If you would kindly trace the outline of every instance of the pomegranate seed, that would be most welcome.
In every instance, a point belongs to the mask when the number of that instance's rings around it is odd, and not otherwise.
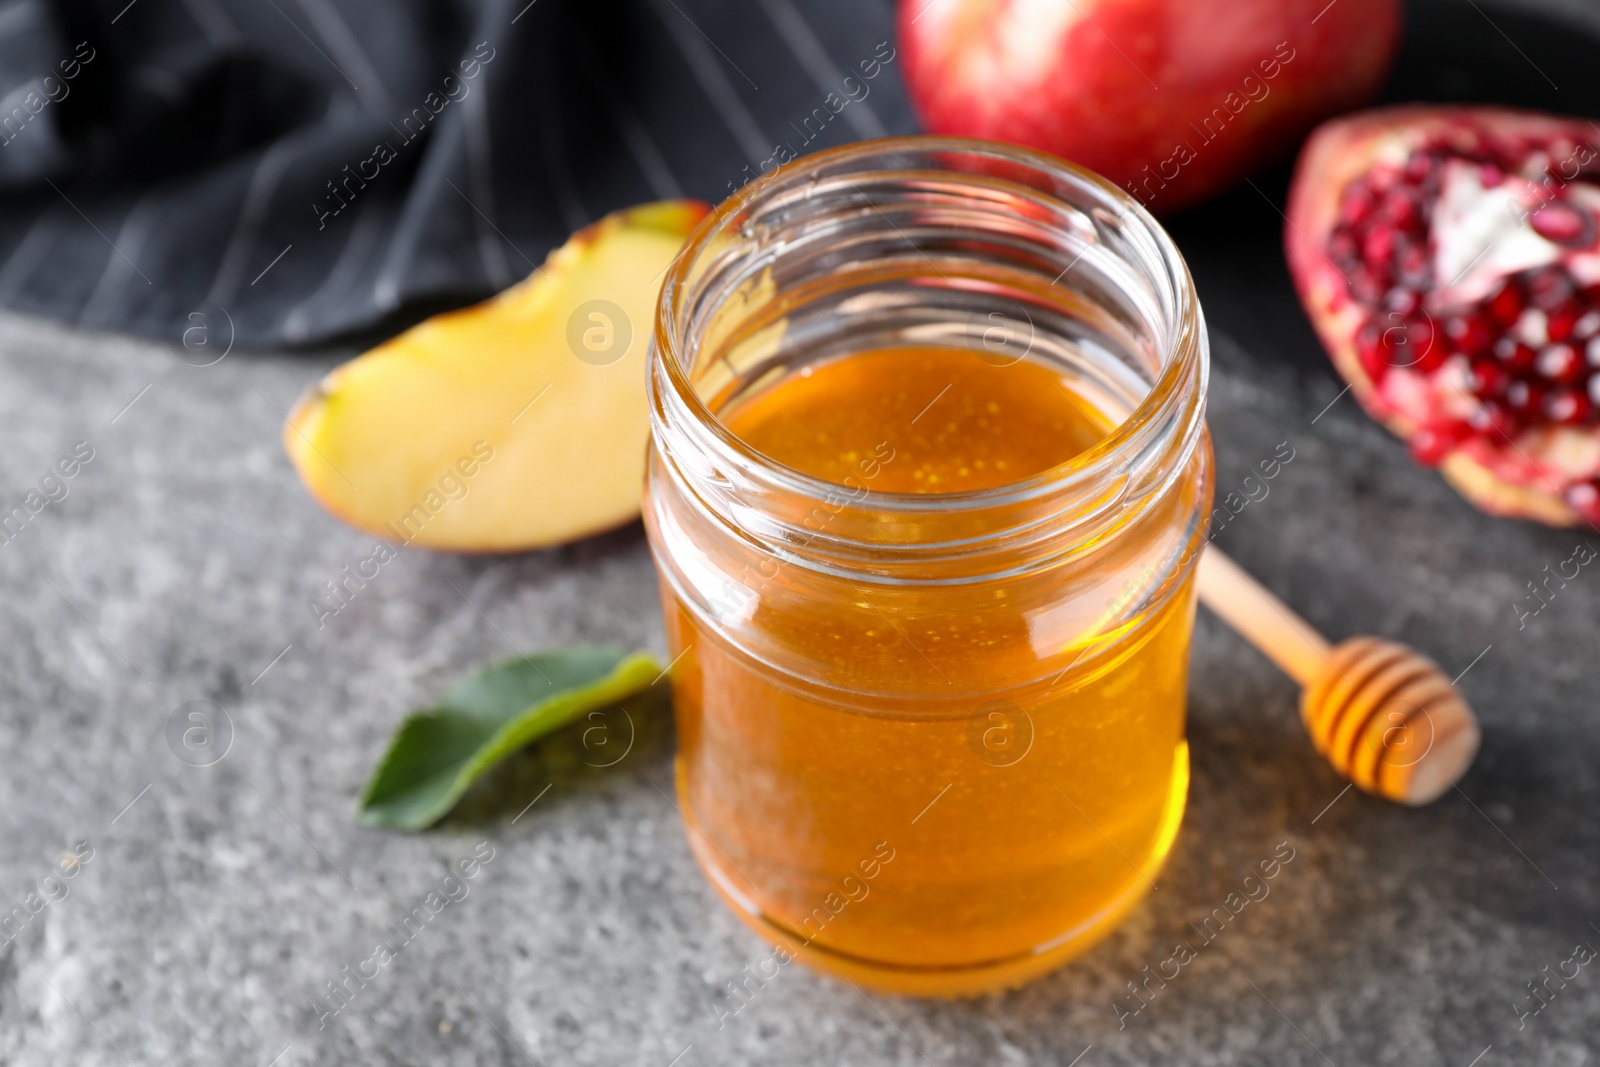
[[[1546,330],[1548,338],[1552,341],[1567,341],[1573,334],[1578,318],[1578,310],[1574,304],[1568,304],[1550,312],[1547,321]]]
[[[1556,200],[1542,206],[1531,215],[1529,222],[1532,229],[1545,239],[1568,248],[1586,248],[1594,242],[1595,224],[1593,216],[1567,201]]]
[[[1425,246],[1411,244],[1403,247],[1399,257],[1398,278],[1403,285],[1419,290],[1432,289],[1433,277]]]
[[[1388,368],[1410,367],[1415,360],[1409,348],[1405,325],[1402,323],[1383,329],[1378,346],[1378,352]]]
[[[1487,302],[1487,309],[1493,318],[1504,327],[1509,327],[1516,323],[1525,306],[1523,294],[1513,281],[1506,281]]]
[[[1378,357],[1384,359],[1388,367],[1430,371],[1443,362],[1445,355],[1442,345],[1436,345],[1431,321],[1425,318],[1395,324],[1383,330],[1377,343]]]
[[[1509,439],[1515,436],[1520,427],[1517,418],[1509,409],[1498,401],[1491,399],[1482,401],[1470,421],[1471,427],[1492,439],[1502,437]]]
[[[1375,306],[1380,303],[1383,294],[1385,290],[1380,279],[1369,272],[1364,270],[1359,270],[1355,274],[1350,284],[1350,290],[1353,297],[1362,304],[1368,306]]]
[[[1548,317],[1544,311],[1534,308],[1528,308],[1522,312],[1510,332],[1523,342],[1535,348],[1541,347],[1549,343],[1548,330]]]
[[[1470,363],[1468,379],[1470,390],[1478,397],[1487,399],[1499,396],[1505,391],[1511,379],[1505,369],[1498,363],[1492,360],[1481,358]]]
[[[1408,443],[1413,456],[1420,464],[1431,467],[1436,466],[1451,452],[1455,450],[1470,434],[1470,427],[1460,422],[1445,422],[1423,426],[1413,435]]]
[[[1329,251],[1330,257],[1335,263],[1343,268],[1347,268],[1359,261],[1357,240],[1348,231],[1339,231],[1330,240]]]
[[[1573,383],[1585,372],[1585,362],[1573,346],[1565,344],[1547,346],[1539,351],[1536,360],[1536,369],[1544,378],[1563,383]]]
[[[1526,285],[1529,302],[1540,309],[1551,310],[1571,300],[1575,293],[1575,285],[1566,270],[1560,266],[1553,264],[1527,272]]]
[[[1362,252],[1364,260],[1371,265],[1388,264],[1393,257],[1396,249],[1398,236],[1394,230],[1382,226],[1371,229],[1362,241]]]
[[[1504,171],[1499,167],[1491,163],[1483,165],[1480,169],[1479,176],[1482,187],[1486,189],[1497,187],[1503,183],[1505,176]]]
[[[1443,358],[1442,352],[1443,346],[1436,343],[1434,324],[1430,318],[1412,318],[1406,325],[1404,335],[1413,361],[1419,362],[1427,358],[1437,349],[1441,352],[1439,359]]]
[[[1563,492],[1563,499],[1583,520],[1593,526],[1600,521],[1600,487],[1595,480],[1589,480],[1569,485]]]
[[[1409,316],[1413,314],[1420,308],[1421,298],[1419,293],[1411,289],[1400,286],[1392,288],[1385,294],[1384,303],[1387,309],[1402,316]]]
[[[1600,332],[1600,310],[1588,310],[1574,323],[1573,334],[1580,339],[1587,339]]]
[[[1543,407],[1544,413],[1549,420],[1562,424],[1580,424],[1588,420],[1593,410],[1588,397],[1574,389],[1555,390],[1545,398]]]
[[[1419,181],[1430,175],[1438,162],[1437,158],[1425,153],[1417,153],[1410,157],[1407,161],[1404,173],[1406,177],[1414,181]]]
[[[1428,375],[1439,369],[1452,354],[1441,344],[1432,344],[1421,351],[1414,368],[1420,373]]]
[[[1546,389],[1541,385],[1521,379],[1514,379],[1506,386],[1505,399],[1512,409],[1520,415],[1524,415],[1541,410]]]
[[[1491,346],[1491,331],[1479,315],[1453,315],[1443,321],[1443,332],[1452,350],[1471,356],[1482,354]]]
[[[1587,392],[1592,402],[1600,407],[1600,375],[1591,375],[1587,384]]]
[[[1381,209],[1381,217],[1397,229],[1411,231],[1420,228],[1422,216],[1416,193],[1409,189],[1402,187],[1391,191],[1385,196]]]
[[[1494,343],[1493,350],[1495,357],[1511,372],[1525,371],[1532,368],[1536,359],[1536,352],[1530,347],[1520,343],[1510,336],[1503,336]]]
[[[1356,339],[1357,355],[1362,368],[1374,382],[1381,381],[1389,366],[1387,358],[1387,344],[1383,333],[1375,323],[1369,322],[1358,331]]]
[[[1365,221],[1370,215],[1375,202],[1371,189],[1365,182],[1358,180],[1348,185],[1341,201],[1340,219],[1347,224],[1355,225]]]

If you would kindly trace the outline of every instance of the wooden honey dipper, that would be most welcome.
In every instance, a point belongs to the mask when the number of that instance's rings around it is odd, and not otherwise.
[[[1218,549],[1209,546],[1199,560],[1197,584],[1201,601],[1302,686],[1301,717],[1317,749],[1341,775],[1363,790],[1408,805],[1428,804],[1453,786],[1469,767],[1479,747],[1480,728],[1472,711],[1437,665],[1408,646],[1362,635],[1334,646]]]

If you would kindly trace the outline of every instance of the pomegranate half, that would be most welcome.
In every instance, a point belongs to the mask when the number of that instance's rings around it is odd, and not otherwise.
[[[1367,411],[1408,442],[1417,461],[1436,466],[1471,501],[1488,512],[1560,525],[1600,524],[1600,179],[1600,130],[1588,121],[1498,108],[1404,106],[1371,111],[1327,122],[1312,135],[1301,154],[1290,193],[1285,238],[1289,266],[1302,302],[1337,368]]]

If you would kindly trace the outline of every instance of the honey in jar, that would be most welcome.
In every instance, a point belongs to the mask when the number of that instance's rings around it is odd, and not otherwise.
[[[1184,717],[1194,557],[1209,500],[1208,449],[1203,429],[1204,337],[1186,271],[1155,223],[1104,183],[1044,156],[974,142],[903,138],[820,154],[757,183],[712,217],[667,276],[650,386],[657,424],[645,513],[663,587],[679,731],[678,788],[691,849],[722,898],[758,932],[814,966],[884,989],[931,995],[967,995],[1014,984],[1059,965],[1101,936],[1148,891],[1180,825],[1188,781]]]

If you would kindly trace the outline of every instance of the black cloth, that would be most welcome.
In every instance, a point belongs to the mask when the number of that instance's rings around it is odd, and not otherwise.
[[[0,307],[178,343],[199,339],[257,348],[311,344],[392,323],[409,312],[479,299],[524,276],[573,230],[623,205],[683,195],[716,201],[777,158],[913,128],[894,48],[892,0],[533,0],[12,0],[0,8]]]

